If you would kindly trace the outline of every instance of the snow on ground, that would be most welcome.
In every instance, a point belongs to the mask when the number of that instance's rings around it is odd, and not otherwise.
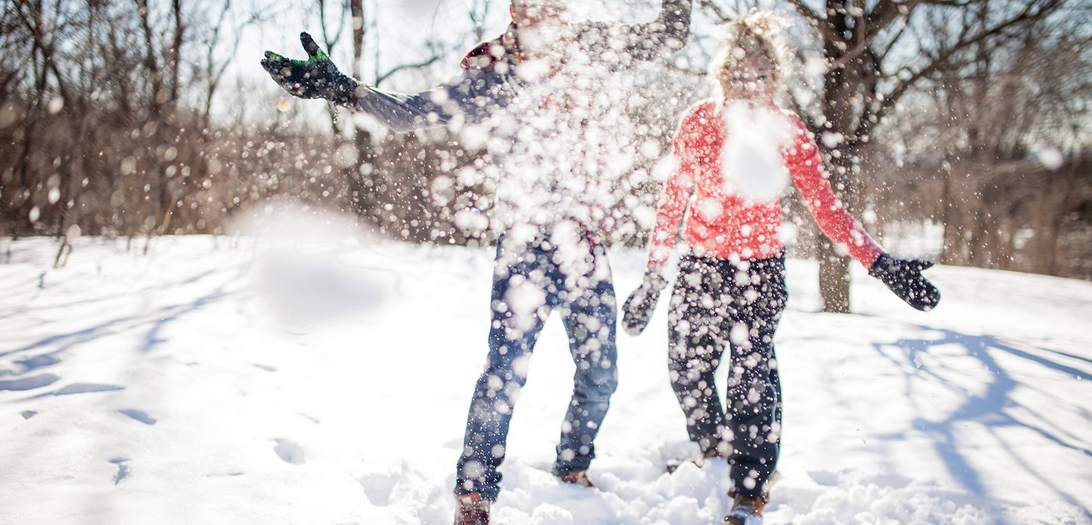
[[[484,362],[492,252],[485,248],[427,248],[342,234],[336,235],[155,238],[145,255],[143,241],[79,238],[64,268],[52,268],[57,244],[43,237],[0,243],[0,524],[448,524],[452,519],[454,470],[473,384]],[[816,264],[789,261],[790,306],[776,338],[785,396],[783,454],[767,517],[768,524],[1091,524],[1092,516],[1092,283],[1040,276],[944,266],[927,271],[945,297],[933,313],[915,312],[856,267],[851,315],[817,313]],[[621,384],[596,445],[600,455],[589,472],[599,491],[558,484],[548,473],[571,385],[572,365],[556,315],[540,340],[511,429],[503,492],[494,509],[496,524],[719,524],[728,507],[726,465],[722,460],[665,474],[665,460],[694,453],[666,378],[666,307],[661,303],[648,331],[638,339],[619,333]],[[611,252],[619,295],[627,295],[640,280],[644,256],[638,249]]]

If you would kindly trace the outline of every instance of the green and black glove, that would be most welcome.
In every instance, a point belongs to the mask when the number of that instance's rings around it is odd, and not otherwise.
[[[869,270],[869,275],[880,279],[892,292],[914,308],[924,311],[929,311],[937,305],[940,299],[939,290],[920,273],[934,265],[929,261],[895,259],[884,253],[873,264]]]
[[[624,331],[633,336],[637,336],[646,328],[661,293],[668,283],[658,271],[647,270],[644,276],[642,284],[630,294],[623,306],[623,316],[622,323]]]
[[[289,59],[271,51],[266,51],[261,65],[280,86],[296,97],[311,99],[320,98],[344,106],[350,105],[358,85],[356,81],[340,72],[325,52],[321,50],[309,34],[303,31],[300,36],[301,43],[308,55],[308,60],[299,60]]]

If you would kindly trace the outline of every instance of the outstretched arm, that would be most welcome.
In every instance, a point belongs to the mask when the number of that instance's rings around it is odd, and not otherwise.
[[[696,123],[704,116],[699,110],[685,116],[675,137],[673,147],[675,156],[679,161],[679,167],[666,180],[657,206],[656,221],[649,238],[648,261],[641,285],[629,295],[622,308],[622,326],[627,333],[634,336],[639,335],[647,325],[662,291],[667,285],[664,270],[675,242],[683,215],[694,189],[698,167],[689,142],[702,133]]]
[[[825,235],[837,244],[845,247],[849,255],[868,268],[884,251],[847,210],[835,195],[828,179],[824,173],[822,162],[817,145],[799,118],[792,116],[794,138],[783,150],[786,166],[790,171],[795,186],[800,192],[807,207]]]
[[[261,65],[279,85],[293,95],[302,98],[317,98],[326,100],[353,110],[368,113],[393,130],[400,132],[446,125],[458,118],[477,123],[489,114],[490,98],[496,98],[490,91],[497,87],[497,82],[491,82],[483,72],[468,70],[457,80],[417,94],[405,94],[385,91],[363,85],[340,72],[330,59],[307,33],[301,33],[301,42],[308,56],[306,60],[290,59],[267,50]]]
[[[805,203],[825,234],[833,241],[845,247],[850,255],[867,268],[870,275],[879,279],[897,296],[916,309],[927,311],[935,307],[940,299],[939,290],[922,275],[922,271],[932,266],[932,262],[913,260],[904,260],[893,258],[882,249],[849,213],[834,195],[829,182],[822,172],[822,163],[816,144],[798,118],[796,142],[785,150],[786,163],[792,173],[794,182],[804,198]]]
[[[380,90],[369,86],[358,86],[348,108],[367,113],[378,119],[381,123],[397,132],[404,132],[448,125],[458,119],[472,123],[479,122],[489,115],[493,100],[486,99],[481,105],[475,102],[479,97],[484,97],[483,93],[473,91],[474,81],[475,72],[465,72],[463,76],[455,82],[439,86],[427,91],[415,94],[405,94]]]
[[[626,48],[627,52],[637,59],[642,60],[649,60],[668,55],[683,48],[688,40],[691,17],[692,0],[663,0],[660,13],[656,20],[647,23],[632,25]]]

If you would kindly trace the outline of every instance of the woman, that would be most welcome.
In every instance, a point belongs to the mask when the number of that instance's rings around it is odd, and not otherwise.
[[[823,232],[913,307],[927,311],[939,302],[939,292],[920,273],[932,263],[890,258],[836,199],[824,174],[816,142],[796,115],[777,106],[776,98],[783,81],[782,55],[776,36],[779,25],[773,15],[753,13],[729,26],[726,46],[711,65],[710,76],[719,89],[719,95],[693,105],[681,121],[672,145],[680,165],[664,185],[650,242],[648,264],[643,283],[624,304],[623,326],[632,336],[641,333],[667,280],[662,275],[685,210],[684,235],[690,252],[681,257],[669,311],[669,366],[672,385],[686,418],[690,439],[698,444],[704,457],[726,457],[731,465],[733,508],[725,521],[736,525],[760,523],[763,507],[769,498],[768,481],[779,457],[780,389],[773,345],[774,334],[786,302],[784,247],[780,239],[781,209],[777,197],[777,177],[791,178]],[[721,405],[713,377],[728,346],[732,351],[726,405]]]

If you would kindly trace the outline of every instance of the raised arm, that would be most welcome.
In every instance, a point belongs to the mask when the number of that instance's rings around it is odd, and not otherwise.
[[[351,100],[346,106],[353,110],[368,113],[393,130],[402,132],[448,125],[458,119],[470,123],[480,122],[490,114],[496,99],[480,88],[488,83],[481,72],[465,71],[455,82],[443,84],[427,91],[415,94],[405,94],[380,90],[368,86],[358,85]],[[490,88],[497,88],[496,83],[489,83]]]
[[[630,26],[630,33],[625,50],[635,58],[641,60],[650,60],[668,55],[683,48],[688,40],[691,17],[692,0],[663,0],[660,14],[655,21]]]
[[[464,70],[462,75],[454,81],[417,94],[405,94],[385,91],[363,85],[340,72],[329,58],[307,33],[301,33],[301,42],[308,56],[306,60],[290,59],[267,50],[261,65],[279,85],[295,97],[324,99],[353,110],[367,113],[392,130],[401,132],[447,125],[458,118],[468,122],[479,122],[489,114],[498,97],[500,80],[483,71]]]
[[[871,266],[883,251],[836,197],[827,178],[824,175],[821,157],[817,146],[800,120],[794,117],[795,137],[792,143],[783,152],[787,166],[792,176],[794,184],[800,192],[808,209],[826,236],[836,243],[843,246],[851,256],[867,268]]]
[[[870,275],[881,280],[892,292],[914,308],[925,311],[932,310],[940,301],[940,291],[920,273],[934,264],[928,261],[896,259],[885,252],[852,216],[835,196],[828,180],[823,174],[822,164],[817,145],[802,123],[796,118],[796,141],[784,150],[785,161],[792,174],[794,183],[801,193],[808,208],[825,234],[833,241],[845,247],[849,254],[867,268]]]

